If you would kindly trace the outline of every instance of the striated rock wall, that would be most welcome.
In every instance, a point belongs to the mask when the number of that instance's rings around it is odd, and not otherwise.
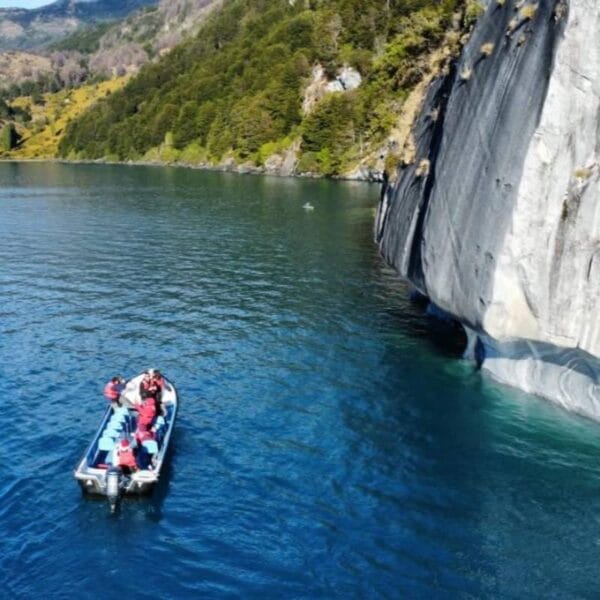
[[[575,411],[600,419],[600,330],[595,314],[600,286],[600,167],[600,48],[595,42],[600,34],[600,4],[593,0],[490,1],[461,56],[448,75],[432,84],[414,129],[416,162],[401,167],[397,182],[384,193],[376,224],[376,238],[384,258],[434,303],[464,323],[473,338],[478,337],[483,365],[503,381],[548,397]]]

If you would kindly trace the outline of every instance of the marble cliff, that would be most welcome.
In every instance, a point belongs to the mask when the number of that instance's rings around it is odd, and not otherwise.
[[[600,419],[600,320],[598,316],[600,283],[600,3],[595,0],[489,0],[458,60],[430,86],[412,133],[412,160],[400,167],[395,182],[384,191],[376,222],[376,239],[383,257],[435,305],[458,319],[468,332],[470,351],[497,379],[546,397],[584,415]]]

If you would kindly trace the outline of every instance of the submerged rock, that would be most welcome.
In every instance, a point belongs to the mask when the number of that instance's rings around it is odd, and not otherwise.
[[[430,87],[422,111],[413,128],[416,162],[401,167],[396,183],[383,194],[376,225],[376,238],[384,258],[436,305],[462,322],[483,348],[483,366],[504,381],[545,396],[583,414],[600,418],[600,330],[595,314],[600,286],[600,174],[598,152],[600,145],[600,50],[594,42],[600,33],[600,4],[583,0],[544,0],[489,2],[458,62]]]

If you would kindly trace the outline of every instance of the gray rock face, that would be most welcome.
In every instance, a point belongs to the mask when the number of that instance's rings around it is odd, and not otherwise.
[[[418,155],[415,164],[402,167],[396,184],[383,195],[376,226],[376,238],[385,259],[437,305],[461,321],[486,351],[483,365],[502,380],[553,399],[564,406],[593,417],[600,417],[599,373],[600,329],[595,317],[600,286],[600,181],[598,152],[600,147],[600,50],[595,42],[600,34],[600,4],[592,0],[542,0],[516,3],[508,0],[502,5],[491,1],[450,75],[433,83],[413,132]]]
[[[350,91],[359,87],[362,81],[362,77],[358,71],[348,66],[344,66],[338,73],[335,80],[328,83],[326,89],[330,92],[337,92]]]

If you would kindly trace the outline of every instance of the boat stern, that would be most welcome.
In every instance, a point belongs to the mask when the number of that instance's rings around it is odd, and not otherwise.
[[[95,495],[106,495],[106,470],[90,469],[77,469],[74,473],[75,478],[78,482],[83,493]]]

